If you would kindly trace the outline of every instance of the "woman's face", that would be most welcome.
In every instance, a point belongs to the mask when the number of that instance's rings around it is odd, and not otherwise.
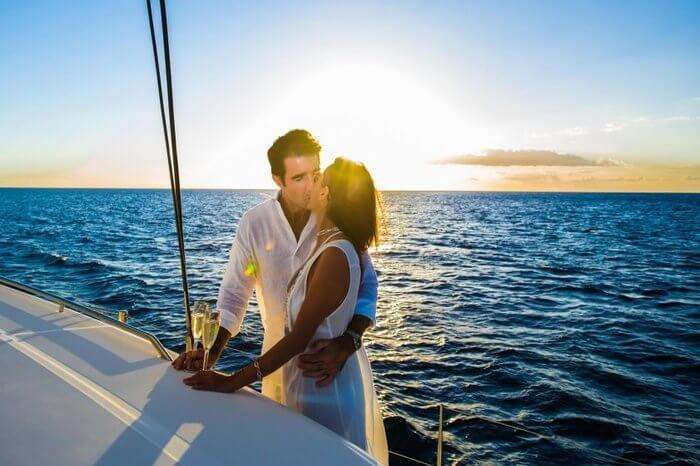
[[[308,207],[310,210],[316,214],[323,214],[328,204],[328,195],[329,189],[324,180],[325,178],[323,174],[317,173],[313,181]]]

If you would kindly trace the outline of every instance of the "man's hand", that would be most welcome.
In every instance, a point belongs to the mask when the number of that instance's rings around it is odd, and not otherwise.
[[[313,342],[309,347],[309,351],[298,358],[298,367],[302,369],[304,376],[316,378],[316,387],[323,387],[328,385],[333,381],[335,377],[342,369],[346,361],[354,351],[352,340],[348,336],[344,335],[333,339],[320,339]]]
[[[182,352],[172,363],[172,367],[177,370],[198,371],[202,370],[204,355],[203,347],[189,352]]]
[[[172,362],[172,367],[178,370],[197,371],[202,370],[204,355],[204,348],[198,348],[198,349],[180,354],[176,360]],[[222,326],[218,332],[217,337],[209,353],[207,369],[212,368],[226,346],[231,336],[230,332]]]
[[[214,371],[207,370],[205,371],[200,371],[182,381],[193,389],[198,390],[210,391],[228,393],[235,391],[231,377]]]

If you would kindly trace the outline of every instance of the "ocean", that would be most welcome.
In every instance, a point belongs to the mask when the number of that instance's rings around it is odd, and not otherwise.
[[[391,450],[434,464],[439,404],[444,406],[445,464],[626,464],[620,459],[653,464],[700,464],[700,194],[631,194],[384,192],[384,199],[388,230],[383,243],[371,252],[381,282],[377,324],[365,338],[386,423]],[[0,275],[107,312],[129,310],[130,324],[156,335],[168,348],[182,351],[184,327],[179,262],[170,191],[164,190],[76,189],[6,189],[0,189]],[[183,204],[191,298],[214,303],[240,215],[247,209],[275,194],[270,191],[184,190]],[[250,361],[247,353],[260,353],[262,329],[254,301],[245,319],[243,332],[230,343],[217,368],[231,371]],[[419,464],[392,454],[392,464]]]

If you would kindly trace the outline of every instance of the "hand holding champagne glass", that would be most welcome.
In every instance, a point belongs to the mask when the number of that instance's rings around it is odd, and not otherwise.
[[[181,354],[173,361],[172,366],[177,370],[198,371],[204,369],[203,362],[204,350],[199,348],[198,342],[202,342],[202,346],[204,346],[203,337],[203,332],[204,324],[208,319],[211,313],[209,303],[202,300],[200,301],[195,301],[190,318],[191,329],[194,347],[191,351],[186,351]]]
[[[215,342],[220,328],[220,315],[217,311],[212,313],[205,315],[202,327],[202,340],[205,352],[204,355],[203,370],[208,370],[208,363],[209,353]]]

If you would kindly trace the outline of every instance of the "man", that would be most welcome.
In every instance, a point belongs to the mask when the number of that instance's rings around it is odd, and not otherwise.
[[[267,152],[273,180],[279,188],[277,196],[250,209],[241,217],[236,236],[230,251],[229,261],[219,290],[217,309],[221,314],[221,328],[210,354],[210,368],[219,357],[231,337],[239,332],[254,287],[265,332],[262,350],[263,354],[284,336],[285,300],[289,281],[296,270],[303,265],[314,249],[316,242],[315,220],[307,209],[312,187],[320,175],[320,144],[307,130],[293,130],[278,138]],[[316,378],[319,386],[329,385],[350,355],[360,347],[362,333],[375,322],[377,293],[377,277],[368,254],[361,256],[363,270],[355,315],[344,334],[332,340],[320,340],[313,343],[310,353],[301,356],[298,363],[306,376]],[[283,404],[282,369],[263,378],[262,394]],[[202,368],[203,350],[199,349],[180,355],[172,364],[176,369],[198,370]]]

